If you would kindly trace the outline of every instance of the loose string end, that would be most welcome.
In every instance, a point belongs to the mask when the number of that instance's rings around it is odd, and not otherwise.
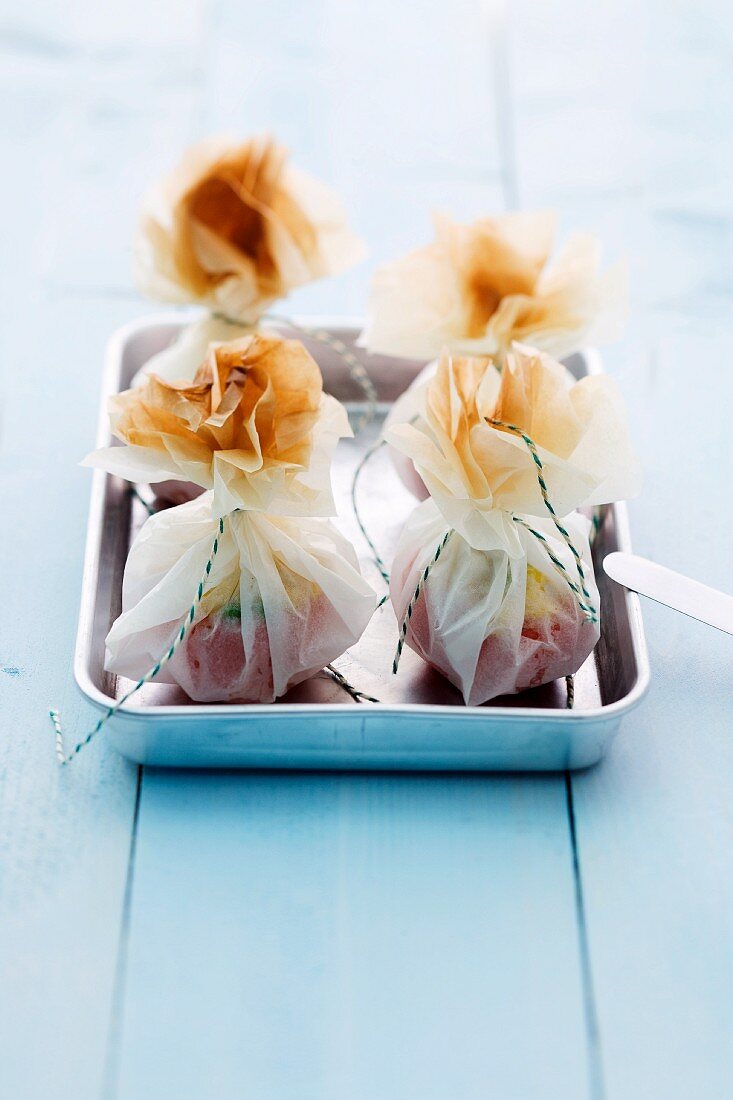
[[[57,760],[60,766],[66,766],[91,742],[117,708],[114,706],[109,708],[91,731],[67,754],[65,748],[63,730],[59,711],[53,708],[49,710],[49,716],[55,732],[55,749]]]
[[[49,716],[55,731],[55,745],[57,760],[61,766],[66,766],[85,748],[102,729],[113,715],[147,683],[156,678],[164,666],[172,659],[194,621],[197,609],[202,599],[225,528],[224,517],[220,517],[217,524],[217,533],[193,602],[182,623],[171,645],[159,661],[118,700],[108,708],[90,732],[67,754],[65,750],[62,726],[59,712],[56,708],[49,709]]]
[[[52,708],[48,713],[55,732],[55,750],[58,763],[62,766],[66,765],[68,761],[65,753],[63,737],[63,733],[61,725],[59,712]]]

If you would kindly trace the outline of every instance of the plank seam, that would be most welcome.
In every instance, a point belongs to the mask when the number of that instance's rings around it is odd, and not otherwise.
[[[500,164],[500,174],[505,210],[517,210],[520,204],[518,168],[515,137],[511,58],[510,53],[509,11],[503,6],[495,26],[488,28],[491,41],[489,49],[492,64],[496,135]]]
[[[571,774],[566,770],[565,775],[566,799],[572,858],[576,915],[578,932],[578,943],[588,1052],[589,1074],[589,1094],[592,1100],[605,1100],[606,1093],[603,1068],[602,1045],[590,954],[590,949],[579,855],[577,831]]]
[[[125,992],[135,864],[142,789],[143,767],[138,765],[135,802],[133,816],[127,871],[121,917],[120,931],[111,1002],[107,1047],[100,1100],[114,1100],[117,1095],[120,1047]]]

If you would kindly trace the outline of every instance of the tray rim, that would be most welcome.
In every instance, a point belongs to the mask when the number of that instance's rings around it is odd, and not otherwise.
[[[462,721],[510,721],[514,723],[545,721],[588,725],[616,721],[639,704],[649,689],[651,675],[639,596],[626,589],[625,598],[638,677],[630,691],[622,698],[593,710],[534,707],[478,707],[421,703],[372,703],[359,706],[352,703],[197,703],[150,706],[122,706],[115,710],[115,720],[138,722],[142,719],[170,722],[222,717],[255,720],[272,715],[275,704],[278,720],[299,721],[306,717],[345,716],[367,720],[370,713],[383,718],[422,714]],[[92,680],[88,661],[92,633],[95,581],[99,567],[99,528],[104,509],[106,479],[110,476],[101,470],[93,470],[85,545],[79,616],[73,664],[75,682],[86,699],[97,708],[107,710],[117,702],[98,688]],[[147,314],[116,329],[109,338],[105,351],[96,440],[97,448],[110,442],[106,400],[112,392],[116,392],[123,352],[128,341],[146,329],[163,326],[180,328],[203,314],[200,310],[180,309]],[[364,319],[350,315],[293,315],[292,321],[298,326],[362,331]],[[613,503],[619,550],[632,552],[626,501]],[[596,348],[583,348],[578,351],[585,359],[589,374],[602,374],[601,357]],[[277,328],[284,324],[284,318],[271,326]]]

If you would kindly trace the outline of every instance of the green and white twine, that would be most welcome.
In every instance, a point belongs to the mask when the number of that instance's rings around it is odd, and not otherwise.
[[[155,507],[141,495],[136,485],[132,484],[129,489],[129,493],[132,499],[136,500],[144,507],[148,514],[150,516],[154,515],[156,511]]]
[[[291,319],[268,313],[264,319],[288,327],[302,336],[313,339],[335,351],[347,365],[351,377],[363,392],[367,401],[366,411],[356,420],[355,431],[360,431],[372,421],[375,415],[378,398],[377,391],[364,365],[350,347],[333,334],[322,328],[313,329],[299,325]]]
[[[107,709],[90,732],[76,744],[70,752],[66,753],[60,715],[56,709],[49,709],[49,715],[55,731],[56,756],[60,765],[68,765],[96,736],[104,727],[110,718],[146,684],[155,679],[163,668],[173,657],[183,641],[193,623],[202,600],[225,529],[225,521],[239,510],[235,510],[219,520],[215,538],[193,601],[171,645],[165,653],[146,674],[139,679],[123,696]],[[365,702],[379,703],[378,699],[355,688],[333,665],[327,665],[326,669],[336,683],[357,702]]]
[[[226,516],[219,519],[217,533],[193,602],[174,640],[168,650],[144,676],[136,682],[130,690],[105,711],[92,730],[67,754],[65,750],[63,732],[59,712],[52,708],[49,713],[56,735],[56,755],[60,765],[67,765],[87,746],[102,729],[110,718],[133,696],[147,683],[155,679],[163,668],[172,658],[183,641],[194,619],[206,589],[206,585],[219,549],[221,538],[224,533]]]
[[[449,529],[438,545],[431,559],[425,567],[418,581],[416,588],[404,614],[400,628],[398,640],[392,667],[392,673],[396,675],[409,629],[410,622],[417,603],[432,569],[437,563],[445,547],[454,533],[453,529]]]
[[[534,463],[540,492],[550,516],[575,561],[582,594],[588,606],[581,609],[594,621],[598,621],[598,614],[592,605],[592,597],[586,584],[586,574],[581,556],[571,538],[568,529],[562,525],[550,499],[545,478],[545,467],[537,452],[537,444],[522,428],[518,428],[514,423],[507,423],[503,420],[487,419],[493,428],[501,428],[505,431],[510,431],[524,441]],[[539,533],[526,524],[522,524],[537,537]],[[559,561],[550,554],[550,560],[557,565]],[[517,516],[511,517],[521,523]]]
[[[325,669],[336,683],[354,699],[358,704],[365,701],[379,704],[380,700],[354,687],[338,669],[332,664],[328,664]]]
[[[542,545],[549,559],[553,565],[562,576],[575,596],[579,607],[590,623],[598,623],[598,615],[592,604],[585,601],[583,595],[585,587],[581,590],[573,580],[564,564],[552,551],[548,540],[545,535],[530,525],[524,518],[517,515],[512,515],[512,520],[533,535]]]
[[[352,509],[357,523],[362,534],[370,549],[376,567],[386,584],[389,585],[390,577],[385,564],[361,517],[360,511],[357,500],[357,486],[364,468],[369,461],[385,444],[385,439],[380,439],[364,453],[355,470],[351,486],[351,497]]]

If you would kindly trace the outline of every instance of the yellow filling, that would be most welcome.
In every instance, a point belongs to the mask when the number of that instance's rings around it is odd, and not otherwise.
[[[549,578],[530,565],[527,569],[525,604],[525,620],[536,620],[550,617],[555,610],[557,602],[549,588]]]

